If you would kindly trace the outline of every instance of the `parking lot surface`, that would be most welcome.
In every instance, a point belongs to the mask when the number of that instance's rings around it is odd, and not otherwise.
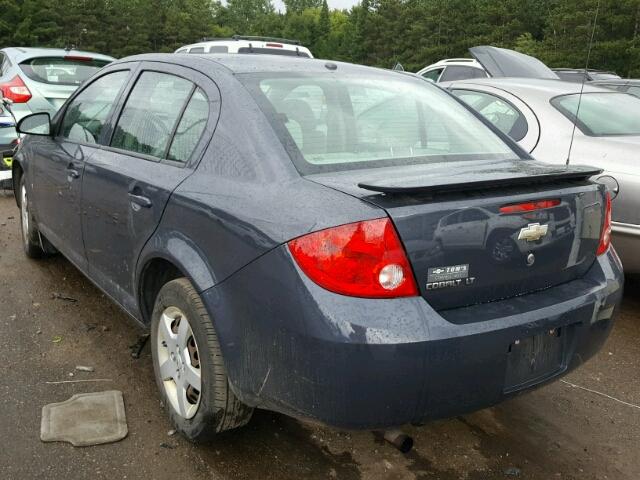
[[[0,329],[0,410],[0,479],[179,479],[443,479],[589,479],[637,480],[640,475],[640,288],[627,284],[623,308],[610,339],[598,356],[565,379],[497,406],[469,415],[405,429],[415,440],[415,449],[406,456],[382,441],[379,434],[368,432],[345,432],[312,425],[274,413],[257,411],[248,427],[220,435],[213,444],[196,446],[169,432],[171,427],[158,400],[148,346],[138,360],[131,357],[129,348],[143,331],[61,256],[35,262],[23,256],[20,243],[19,212],[11,196],[0,194]],[[64,401],[75,393],[120,389],[124,394],[129,434],[122,442],[79,449],[65,443],[43,443],[39,440],[41,408],[47,403]],[[74,371],[77,364],[96,368],[94,372]]]

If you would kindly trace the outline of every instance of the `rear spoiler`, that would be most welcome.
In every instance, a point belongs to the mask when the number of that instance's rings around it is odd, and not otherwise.
[[[521,185],[541,184],[573,180],[585,180],[591,177],[603,173],[602,169],[584,166],[572,165],[568,167],[561,167],[554,171],[542,173],[508,172],[502,172],[496,171],[481,175],[476,179],[469,181],[446,183],[438,183],[437,180],[445,180],[441,178],[436,178],[431,183],[428,176],[422,176],[418,178],[404,178],[383,180],[373,183],[358,183],[358,187],[367,190],[389,194],[437,193],[456,192],[485,189],[493,189]]]

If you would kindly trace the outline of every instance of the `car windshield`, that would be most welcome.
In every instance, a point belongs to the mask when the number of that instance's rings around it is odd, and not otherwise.
[[[515,152],[471,112],[442,90],[418,78],[398,74],[342,75],[329,72],[325,74],[250,74],[241,76],[243,81],[269,119],[299,171],[304,174],[340,170],[396,165],[484,159],[500,160],[517,158]]]
[[[25,74],[31,79],[35,81],[49,84],[68,85],[79,85],[85,80],[89,78],[99,69],[110,63],[110,61],[86,57],[81,57],[68,56],[64,57],[45,57],[33,58],[21,63],[20,67]]]
[[[580,94],[573,94],[556,97],[550,103],[573,122],[578,111],[576,124],[584,134],[591,136],[605,136],[640,135],[640,99],[629,94],[616,92],[606,93],[584,93],[580,101]]]

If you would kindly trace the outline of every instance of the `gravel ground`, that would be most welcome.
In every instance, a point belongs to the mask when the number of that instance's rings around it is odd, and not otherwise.
[[[36,263],[23,257],[19,237],[19,213],[11,197],[0,195],[0,328],[0,371],[4,375],[0,385],[0,445],[0,479],[209,479],[444,479],[591,479],[636,480],[640,477],[640,379],[640,289],[628,284],[622,312],[607,344],[597,357],[562,381],[477,413],[405,430],[415,438],[415,449],[405,456],[370,432],[345,432],[306,424],[278,414],[258,410],[248,427],[221,435],[213,444],[195,446],[176,435],[167,435],[171,428],[160,406],[153,379],[149,348],[138,361],[131,357],[129,348],[143,332],[61,256]],[[117,389],[123,391],[130,435],[121,442],[79,449],[65,443],[40,443],[39,436],[41,408],[44,404],[66,400],[74,393]],[[101,382],[52,384],[46,382],[84,379],[107,379]],[[95,372],[74,372],[75,365],[95,366]],[[54,293],[73,298],[75,302],[54,297]]]

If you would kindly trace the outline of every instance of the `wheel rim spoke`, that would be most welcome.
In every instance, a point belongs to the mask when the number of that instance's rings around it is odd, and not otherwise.
[[[178,411],[183,417],[187,417],[187,409],[190,405],[187,400],[186,394],[186,390],[181,382],[177,386],[177,395]]]
[[[160,375],[163,381],[166,381],[170,379],[175,379],[177,373],[173,362],[169,358],[160,365]]]
[[[163,313],[161,317],[159,327],[160,333],[165,341],[167,345],[166,346],[171,350],[175,348],[176,340],[176,336],[171,330],[171,324],[173,319]]]
[[[182,350],[186,348],[187,341],[191,333],[191,330],[187,321],[186,318],[181,318],[178,328],[178,331],[176,340],[179,347]]]
[[[184,379],[187,384],[191,386],[195,389],[199,391],[201,390],[201,379],[200,370],[194,367],[188,363],[185,363]]]

